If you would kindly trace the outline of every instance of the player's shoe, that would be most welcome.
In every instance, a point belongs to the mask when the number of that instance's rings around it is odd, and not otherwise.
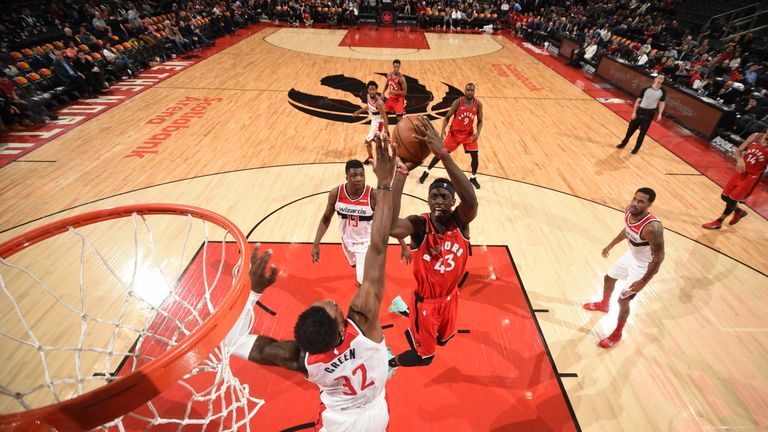
[[[470,179],[470,183],[477,189],[480,189],[480,187],[479,183],[475,177],[471,177]]]
[[[591,311],[609,312],[609,304],[604,304],[601,302],[592,302],[590,303],[585,303],[583,306],[584,309]]]
[[[729,225],[734,225],[740,221],[740,220],[748,215],[748,212],[742,209],[738,209],[735,213],[731,220],[729,221]]]
[[[607,337],[603,339],[599,342],[599,346],[606,349],[611,348],[615,345],[621,340],[622,335],[623,334],[614,332],[615,333],[612,333]]]
[[[390,380],[395,371],[396,371],[397,367],[393,367],[390,365],[388,365],[388,368],[387,381]],[[389,361],[395,357],[395,356],[389,347],[387,347],[388,361],[388,364],[392,364]]]
[[[420,184],[423,184],[425,182],[429,175],[429,173],[428,171],[424,171],[422,175],[420,176],[418,180]]]
[[[374,161],[373,157],[368,157],[363,163],[366,165],[372,165]]]
[[[722,226],[722,221],[718,220],[713,221],[702,225],[703,228],[710,230],[717,230],[721,228]]]
[[[391,304],[388,309],[389,312],[403,315],[407,315],[409,311],[406,303],[402,299],[399,295],[393,299]]]
[[[621,143],[617,145],[616,148],[622,149],[622,148],[626,147],[627,144],[625,143]]]

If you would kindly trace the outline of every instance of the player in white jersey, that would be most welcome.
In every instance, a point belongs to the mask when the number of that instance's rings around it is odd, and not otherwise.
[[[384,102],[378,91],[378,84],[374,81],[367,82],[367,97],[366,95],[367,106],[356,111],[352,114],[356,117],[367,110],[371,118],[371,124],[369,132],[365,139],[365,145],[368,155],[365,164],[370,164],[373,162],[372,145],[376,137],[380,136],[385,140],[388,136],[388,120],[384,106]]]
[[[381,432],[387,429],[389,418],[385,389],[388,370],[388,352],[380,325],[379,314],[384,293],[387,243],[393,220],[398,217],[399,201],[408,171],[396,156],[396,145],[383,144],[377,139],[376,146],[377,161],[374,171],[378,180],[378,210],[373,219],[371,230],[371,244],[365,260],[364,280],[351,301],[346,317],[335,301],[329,299],[316,301],[300,315],[294,328],[295,340],[281,341],[265,336],[247,334],[252,307],[267,287],[275,282],[277,271],[273,264],[267,272],[270,250],[260,256],[258,244],[252,255],[250,272],[252,293],[248,305],[225,341],[233,354],[263,365],[274,365],[302,373],[321,390],[321,405],[315,427],[315,431],[344,432]]]
[[[583,304],[584,308],[591,311],[597,311],[608,312],[611,295],[618,279],[625,280],[628,286],[622,292],[618,300],[620,308],[617,326],[611,334],[600,341],[599,346],[603,348],[609,348],[615,345],[621,339],[623,329],[630,312],[630,302],[647,284],[658,271],[665,257],[663,230],[662,222],[647,210],[656,198],[655,191],[649,188],[640,188],[636,192],[625,214],[625,227],[602,251],[603,258],[607,258],[612,248],[626,238],[630,249],[622,255],[612,266],[607,275],[604,276],[604,289],[602,301]]]
[[[342,238],[342,248],[349,263],[356,271],[356,280],[359,285],[363,279],[363,266],[358,264],[364,262],[366,252],[369,246],[371,227],[374,211],[376,207],[376,194],[373,189],[365,184],[365,172],[363,164],[357,160],[350,160],[345,164],[346,183],[336,187],[329,192],[326,208],[317,227],[316,235],[311,253],[313,264],[320,261],[320,243],[328,228],[334,212],[339,215],[339,226]],[[410,264],[411,260],[410,248],[400,239],[401,249],[401,256]]]

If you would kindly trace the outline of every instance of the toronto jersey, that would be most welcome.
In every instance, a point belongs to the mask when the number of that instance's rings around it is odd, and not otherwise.
[[[628,211],[625,215],[625,235],[630,245],[630,250],[634,259],[639,262],[644,263],[649,263],[653,257],[650,247],[649,242],[641,238],[641,234],[644,227],[650,222],[660,220],[650,213],[649,213],[643,217],[640,221],[633,223],[630,220],[631,215]]]
[[[474,120],[477,114],[478,99],[474,99],[473,104],[470,108],[465,105],[466,101],[464,97],[459,98],[459,108],[454,115],[451,126],[451,132],[459,133],[463,135],[466,134],[468,135],[473,133],[473,128]]]
[[[455,290],[463,274],[468,255],[469,241],[463,235],[454,221],[452,216],[447,225],[445,234],[440,234],[435,231],[428,214],[420,215],[425,219],[427,228],[423,241],[413,252],[413,273],[417,283],[417,291],[424,299],[431,299],[447,297]]]
[[[338,192],[335,206],[335,210],[340,219],[340,230],[342,234],[342,239],[346,244],[359,243],[368,243],[370,239],[373,216],[373,209],[371,203],[371,187],[366,185],[360,197],[356,198],[352,198],[348,195],[345,183],[338,186]]]
[[[761,132],[756,138],[746,149],[743,153],[742,156],[745,166],[745,172],[751,174],[759,174],[763,173],[768,165],[768,146],[762,146],[759,144],[762,134]]]
[[[376,120],[380,119],[380,114],[377,107],[377,103],[379,99],[378,95],[373,98],[369,95],[368,94],[367,99],[368,111],[375,121]]]
[[[394,90],[398,91],[402,90],[400,83],[401,76],[403,75],[399,74],[389,73],[387,77],[388,83],[388,90]],[[388,97],[391,99],[396,99],[398,100],[404,97],[401,95],[395,95],[390,93]]]
[[[351,319],[347,319],[347,324],[342,343],[332,350],[321,354],[306,354],[304,362],[307,372],[307,380],[317,385],[321,391],[321,401],[329,409],[341,410],[361,408],[385,396],[385,387],[388,370],[386,345],[384,340],[378,343],[368,339]]]

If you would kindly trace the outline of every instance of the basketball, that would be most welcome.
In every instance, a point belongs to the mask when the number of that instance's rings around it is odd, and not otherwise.
[[[417,131],[415,126],[417,122],[423,121],[417,116],[406,116],[399,121],[395,127],[392,138],[397,145],[397,153],[401,160],[420,164],[431,152],[428,146],[422,141],[416,138]]]

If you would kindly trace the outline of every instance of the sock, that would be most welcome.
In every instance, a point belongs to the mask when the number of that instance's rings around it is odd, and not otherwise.
[[[621,320],[617,322],[617,324],[616,328],[613,333],[614,334],[621,335],[624,327],[626,323],[626,320],[622,321]]]
[[[425,359],[421,358],[417,352],[413,349],[396,356],[396,364],[403,367],[426,366],[431,364],[433,357],[429,357]]]
[[[722,222],[723,222],[725,218],[723,217],[719,217],[717,220],[717,221]]]
[[[605,292],[604,293],[603,298],[601,302],[604,306],[605,305],[609,304],[611,293]]]
[[[430,171],[429,167],[428,169],[427,167],[425,170],[426,173],[429,173]]]

